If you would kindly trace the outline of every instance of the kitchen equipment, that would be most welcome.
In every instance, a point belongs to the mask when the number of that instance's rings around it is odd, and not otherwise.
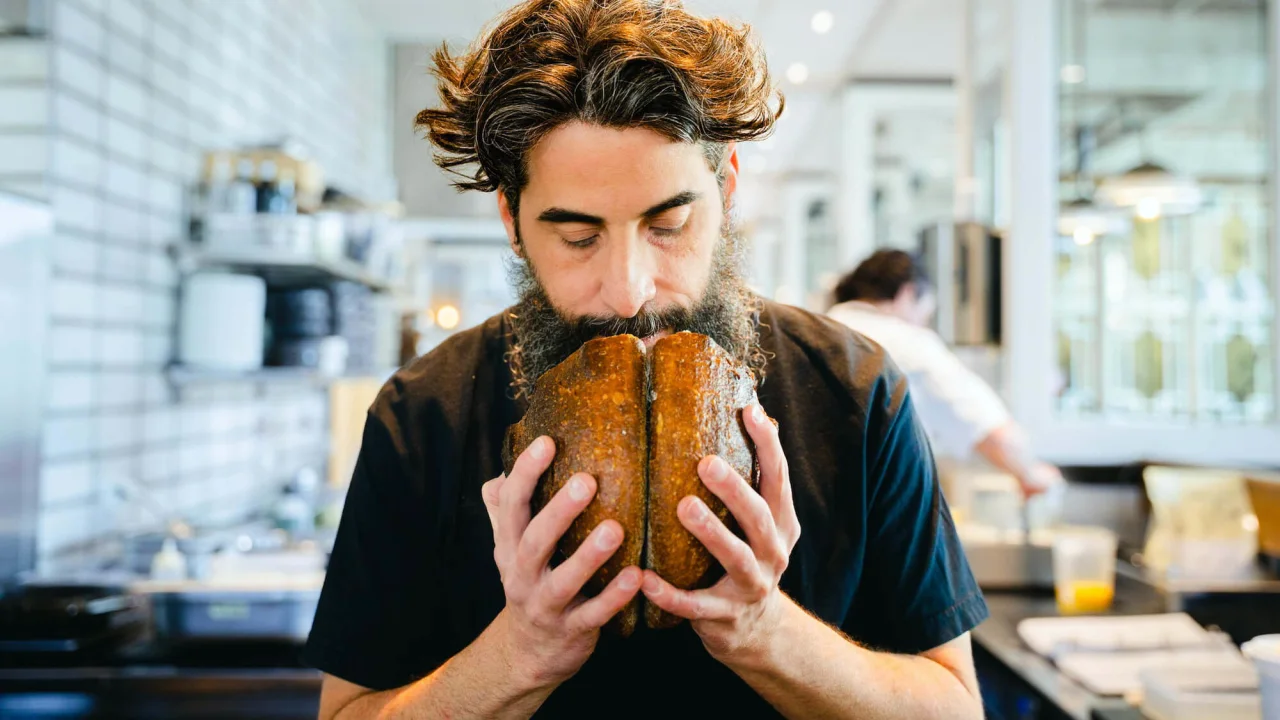
[[[271,320],[273,338],[315,338],[330,335],[333,331],[333,313],[331,297],[326,289],[317,287],[273,291],[270,295],[268,306],[268,315]]]
[[[263,342],[266,287],[264,280],[256,276],[224,272],[197,272],[187,277],[183,284],[179,347],[179,361],[186,366],[211,370],[240,371],[258,369],[263,365]]]
[[[976,580],[982,589],[1040,589],[1053,587],[1052,548],[1052,527],[1056,515],[1054,509],[1059,497],[1040,497],[1030,502],[1024,501],[1017,481],[1009,474],[948,464],[947,496],[949,505],[955,497],[962,511],[956,520],[957,532]]]
[[[1254,664],[1258,673],[1262,707],[1262,720],[1280,720],[1280,634],[1270,634],[1256,637],[1243,644],[1242,651]]]
[[[145,599],[116,584],[94,584],[49,579],[16,586],[0,596],[0,657],[20,664],[41,662],[38,658],[97,656],[112,652],[141,637],[146,629],[150,613]]]
[[[1114,598],[1116,557],[1118,538],[1112,530],[1100,527],[1064,527],[1055,529],[1052,545],[1052,554],[1055,595],[1059,611],[1064,614],[1095,613],[1109,610]]]
[[[1142,689],[1141,712],[1151,720],[1261,720],[1261,710],[1257,675],[1247,667],[1229,666],[1207,667],[1189,667],[1173,665],[1148,669],[1139,673]]]
[[[204,642],[265,641],[301,643],[307,639],[323,582],[323,553],[308,554],[281,553],[282,559],[270,558],[255,564],[252,553],[230,559],[226,557],[214,558],[215,568],[207,579],[170,582],[148,580],[135,583],[130,589],[147,597],[153,609],[153,623],[157,638],[169,644]],[[289,556],[300,558],[291,569],[282,565]]]
[[[937,288],[938,310],[935,317],[935,329],[950,345],[997,345],[1001,344],[1002,280],[1002,257],[1003,239],[995,229],[976,222],[943,222],[926,226],[919,234],[919,254]]]

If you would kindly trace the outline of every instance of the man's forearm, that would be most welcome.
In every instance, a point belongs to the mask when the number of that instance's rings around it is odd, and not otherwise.
[[[804,718],[857,718],[861,720],[957,720],[982,717],[981,702],[954,672],[933,660],[918,656],[881,653],[863,649],[786,598],[786,609],[771,646],[742,664],[730,663],[732,669],[785,716],[793,720]]]
[[[429,675],[414,683],[397,689],[362,695],[343,707],[334,717],[338,720],[376,718],[380,720],[414,720],[432,718],[496,718],[511,720],[530,718],[552,692],[554,685],[539,685],[535,678],[528,678],[506,647],[500,625],[506,617],[504,612],[470,645]]]

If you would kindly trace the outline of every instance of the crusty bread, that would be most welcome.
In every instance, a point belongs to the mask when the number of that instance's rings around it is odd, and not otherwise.
[[[729,511],[702,482],[696,470],[703,455],[719,454],[756,488],[758,476],[753,447],[742,423],[741,411],[755,400],[754,379],[708,336],[684,332],[660,339],[646,354],[642,341],[628,334],[592,340],[539,379],[525,416],[508,430],[503,455],[504,470],[509,473],[517,456],[536,438],[545,434],[556,440],[557,456],[536,490],[531,509],[536,514],[576,471],[590,473],[598,482],[597,495],[562,538],[557,559],[570,556],[600,522],[612,517],[625,529],[623,545],[584,587],[584,594],[592,597],[629,564],[649,568],[680,589],[710,587],[723,573],[723,568],[677,518],[678,502],[687,495],[698,495],[734,532],[739,531]],[[625,637],[635,631],[643,603],[639,594],[606,628]],[[671,627],[681,620],[651,605],[643,610],[648,627]]]
[[[646,452],[646,373],[644,344],[634,336],[617,336],[593,340],[541,377],[524,418],[508,430],[504,466],[509,474],[515,459],[533,440],[545,434],[554,440],[557,450],[551,468],[544,474],[534,494],[530,510],[536,515],[576,472],[588,473],[597,480],[597,494],[561,539],[558,561],[571,555],[598,524],[609,518],[620,522],[624,532],[622,546],[587,583],[583,593],[593,597],[626,566],[640,565],[644,539]],[[625,636],[633,631],[640,613],[639,596],[611,620],[611,629]]]
[[[689,590],[710,587],[724,572],[702,543],[683,527],[676,512],[681,499],[690,495],[698,496],[732,530],[738,529],[730,512],[702,481],[697,470],[700,460],[707,455],[719,455],[754,487],[758,486],[753,447],[742,423],[741,411],[755,400],[754,379],[708,336],[685,332],[659,339],[650,352],[651,394],[649,414],[648,519],[645,565],[676,587]],[[671,627],[681,621],[650,603],[644,608],[648,627]]]

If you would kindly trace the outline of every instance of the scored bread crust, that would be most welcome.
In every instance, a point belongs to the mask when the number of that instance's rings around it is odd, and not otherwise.
[[[601,521],[618,520],[624,531],[622,546],[583,587],[583,595],[595,596],[627,565],[651,568],[676,588],[689,590],[710,587],[724,571],[703,544],[679,523],[677,503],[688,494],[701,498],[732,532],[742,535],[731,513],[702,482],[696,470],[702,456],[718,454],[756,489],[760,475],[752,444],[742,421],[742,410],[756,400],[753,376],[708,336],[683,331],[661,339],[646,353],[644,344],[631,334],[593,339],[538,379],[525,416],[507,430],[503,451],[504,472],[509,475],[519,454],[536,438],[546,434],[556,442],[556,456],[535,490],[530,511],[535,516],[576,472],[585,472],[597,479],[597,494],[560,540],[554,563],[571,555]],[[605,627],[625,638],[637,628],[642,609],[647,627],[664,628],[678,624],[681,619],[645,602],[639,593]]]
[[[755,489],[759,484],[753,446],[742,422],[742,410],[755,401],[754,378],[710,337],[683,331],[660,339],[650,352],[651,391],[649,412],[648,519],[645,565],[675,587],[688,590],[710,587],[723,575],[723,569],[703,544],[681,524],[676,510],[681,499],[690,495],[700,498],[731,531],[741,534],[729,509],[703,484],[697,469],[702,458],[712,454],[722,458]],[[655,629],[678,625],[681,619],[650,603],[645,606],[646,625]]]
[[[544,373],[537,381],[535,393],[523,418],[508,429],[504,452],[504,471],[509,474],[517,457],[534,440],[545,434],[556,442],[556,455],[549,470],[542,476],[532,498],[531,512],[534,517],[576,472],[588,473],[597,481],[596,495],[561,538],[554,563],[570,556],[603,520],[615,519],[625,532],[621,546],[585,584],[582,594],[594,597],[627,566],[640,566],[644,540],[647,434],[645,347],[637,337],[626,335],[593,339],[560,364]],[[633,632],[640,614],[639,594],[610,621],[609,629],[625,637]]]

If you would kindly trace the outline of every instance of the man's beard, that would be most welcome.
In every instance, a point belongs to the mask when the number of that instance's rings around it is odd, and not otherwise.
[[[748,367],[759,383],[764,377],[765,355],[759,346],[757,328],[761,300],[748,287],[742,274],[743,253],[738,239],[724,234],[716,246],[708,286],[692,308],[677,306],[655,309],[647,304],[631,318],[587,316],[566,319],[552,304],[528,260],[515,261],[509,268],[510,280],[518,295],[518,301],[509,314],[513,336],[507,358],[512,374],[516,397],[530,393],[541,375],[566,359],[587,341],[599,337],[626,334],[644,338],[665,330],[671,332],[689,331],[709,336],[734,358]]]

